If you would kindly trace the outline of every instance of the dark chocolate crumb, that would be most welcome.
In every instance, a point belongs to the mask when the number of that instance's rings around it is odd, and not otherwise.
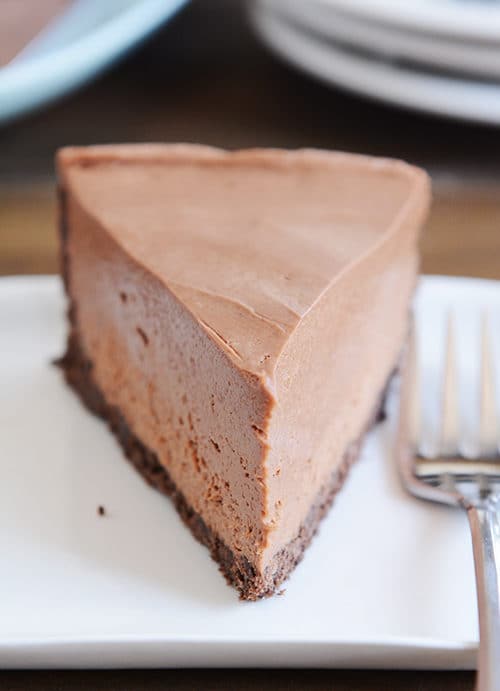
[[[214,447],[219,454],[221,451],[219,444],[216,442],[211,438],[209,440]]]
[[[99,516],[105,516],[106,514],[106,510],[104,506],[103,505],[99,505],[97,508],[97,512]]]
[[[254,424],[251,425],[252,429],[260,436],[264,436],[265,434],[264,430]]]
[[[149,342],[149,339],[147,335],[144,331],[140,326],[136,326],[136,330],[138,334],[141,338],[145,346],[148,346]]]

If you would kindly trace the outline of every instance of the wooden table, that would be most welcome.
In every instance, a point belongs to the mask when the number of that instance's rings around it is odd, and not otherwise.
[[[0,130],[0,274],[44,273],[57,271],[54,207],[53,153],[61,145],[121,141],[196,141],[229,147],[262,145],[291,147],[316,146],[402,157],[429,169],[434,181],[435,200],[422,245],[424,272],[500,278],[500,131],[429,118],[375,104],[327,88],[295,72],[279,62],[257,43],[247,24],[242,3],[235,0],[197,0],[142,49],[101,80],[46,111]],[[417,690],[456,691],[473,688],[473,676],[468,673],[317,671],[166,670],[162,671],[58,672],[0,672],[0,689],[166,689],[303,689],[347,691]]]

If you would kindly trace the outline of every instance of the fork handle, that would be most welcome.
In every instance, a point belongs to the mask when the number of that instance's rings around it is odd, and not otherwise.
[[[471,506],[467,511],[471,532],[475,566],[477,589],[480,637],[476,691],[500,691],[500,525],[498,509],[493,505],[486,503],[481,507]]]

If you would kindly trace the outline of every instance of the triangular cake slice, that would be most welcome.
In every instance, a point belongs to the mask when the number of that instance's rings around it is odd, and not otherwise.
[[[387,382],[397,366],[409,326],[409,309],[418,269],[418,237],[429,203],[428,177],[421,170],[396,161],[320,151],[243,150],[231,153],[204,146],[159,144],[69,148],[59,152],[62,251],[71,325],[68,350],[63,362],[67,379],[92,410],[106,419],[132,462],[152,485],[172,496],[178,511],[197,539],[206,544],[228,580],[237,587],[245,600],[272,594],[301,558],[359,450],[361,439],[380,414]]]

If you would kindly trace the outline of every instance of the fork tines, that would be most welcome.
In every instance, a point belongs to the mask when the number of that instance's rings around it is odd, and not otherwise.
[[[456,360],[454,317],[450,312],[447,323],[446,346],[442,387],[440,430],[435,451],[431,453],[423,453],[421,443],[424,436],[422,430],[422,412],[419,391],[420,383],[415,334],[412,339],[411,371],[409,410],[411,425],[411,439],[417,455],[416,473],[418,477],[432,483],[442,482],[444,476],[452,476],[454,480],[465,480],[480,476],[500,481],[500,460],[499,449],[500,435],[489,324],[486,313],[482,317],[480,367],[480,419],[474,453],[463,454],[462,428],[459,401],[459,381]]]

